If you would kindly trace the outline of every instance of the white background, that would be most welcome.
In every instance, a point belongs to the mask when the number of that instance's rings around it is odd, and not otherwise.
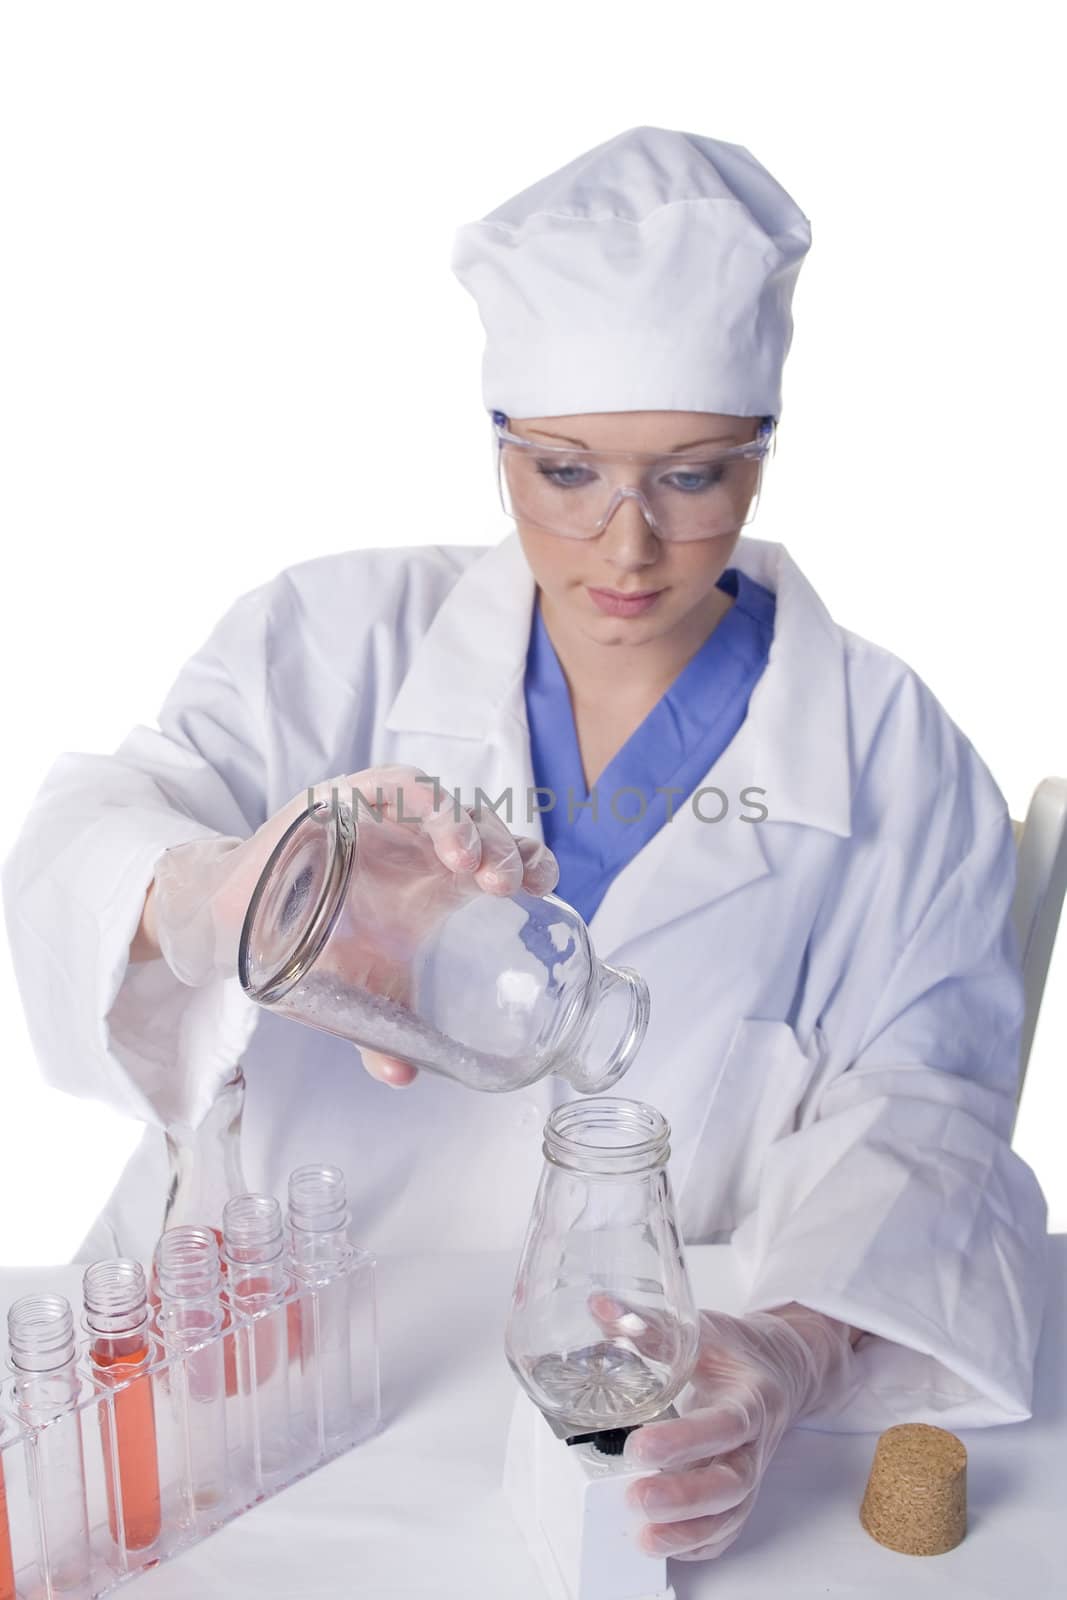
[[[235,597],[294,561],[351,546],[491,540],[506,530],[495,502],[479,379],[481,333],[474,305],[448,269],[452,231],[576,155],[636,123],[687,129],[748,146],[812,219],[813,246],[799,277],[779,445],[754,534],[784,542],[842,623],[894,650],[921,673],[988,762],[1017,817],[1043,774],[1067,774],[1062,633],[1062,85],[1052,6],[791,4],[358,6],[354,4],[104,4],[7,4],[0,13],[0,357],[6,755],[0,798],[0,853],[6,854],[49,764],[62,751],[111,751],[135,722],[151,722],[174,675]],[[66,1259],[111,1188],[139,1130],[113,1113],[42,1087],[13,983],[0,964],[0,1261]],[[1045,1184],[1055,1227],[1067,1227],[1063,1143],[1067,1089],[1067,955],[1054,960],[1015,1143]]]

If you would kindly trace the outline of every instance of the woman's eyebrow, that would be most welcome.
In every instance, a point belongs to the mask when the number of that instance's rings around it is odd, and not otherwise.
[[[580,448],[585,449],[589,448],[582,441],[568,437],[530,428],[527,432],[539,434],[541,436],[568,442]]]
[[[689,450],[698,446],[709,443],[736,443],[735,435],[731,434],[711,438],[687,442],[673,447],[673,453]]]
[[[736,443],[735,438],[732,434],[682,443],[662,453],[668,454],[686,451],[707,443]],[[583,441],[567,436],[558,435],[541,430],[530,428],[528,432],[570,443],[581,449],[589,448]],[[649,452],[655,454],[659,452]]]

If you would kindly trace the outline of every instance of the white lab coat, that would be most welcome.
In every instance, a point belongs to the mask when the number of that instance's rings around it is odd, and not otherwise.
[[[728,797],[727,817],[710,824],[685,804],[612,882],[590,926],[598,955],[642,972],[653,1000],[646,1044],[617,1092],[655,1104],[672,1124],[671,1176],[685,1238],[732,1241],[749,1273],[748,1310],[798,1300],[880,1336],[860,1343],[862,1382],[846,1402],[811,1419],[838,1428],[882,1427],[901,1418],[976,1426],[1025,1418],[1044,1291],[1044,1201],[1032,1172],[1008,1147],[1023,999],[1010,912],[1015,846],[1004,800],[983,762],[922,681],[899,659],[836,624],[783,546],[742,537],[734,563],[778,594],[774,643],[743,726],[705,779]],[[253,1007],[234,979],[189,990],[160,961],[129,967],[126,956],[156,859],[167,845],[210,832],[246,835],[310,783],[383,763],[413,763],[472,797],[514,793],[513,831],[541,835],[524,810],[532,775],[522,681],[535,586],[514,533],[498,545],[353,552],[302,562],[240,598],[177,677],[154,728],[136,726],[114,755],[65,754],[50,771],[3,872],[11,949],[40,1065],[51,1082],[146,1120],[146,1135],[79,1255],[149,1252],[161,1224],[166,1172],[161,1124],[201,1117],[217,1084],[241,1061],[247,1081],[243,1162],[250,1187],[283,1196],[288,1171],[302,1161],[334,1161],[347,1172],[357,1236],[377,1252],[519,1248],[542,1163],[539,1128],[569,1089],[552,1080],[515,1094],[482,1095],[425,1072],[403,1092],[371,1080],[347,1043]],[[767,820],[742,822],[741,790],[762,788]]]

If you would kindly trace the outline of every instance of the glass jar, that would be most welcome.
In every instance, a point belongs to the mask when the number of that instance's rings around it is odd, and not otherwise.
[[[563,1103],[551,1113],[544,1128],[544,1166],[519,1263],[505,1341],[508,1361],[523,1387],[546,1416],[569,1429],[608,1430],[639,1425],[664,1412],[688,1381],[697,1356],[698,1318],[687,1273],[668,1172],[670,1128],[657,1109],[635,1101],[607,1098]]]
[[[452,873],[438,858],[428,835],[416,822],[385,817],[365,806],[357,816],[334,792],[330,800],[315,800],[288,828],[267,862],[248,907],[240,941],[238,974],[250,998],[279,1013],[480,1090],[494,1092],[520,1089],[553,1072],[585,1095],[610,1087],[625,1073],[645,1036],[649,993],[639,974],[597,961],[582,917],[554,895],[491,895],[480,890],[469,873]]]

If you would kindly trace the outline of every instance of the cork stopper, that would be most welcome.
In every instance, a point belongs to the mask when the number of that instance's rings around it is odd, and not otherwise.
[[[932,1426],[916,1423],[893,1426],[880,1435],[860,1512],[860,1523],[873,1538],[890,1549],[913,1555],[933,1555],[946,1552],[960,1543],[966,1531],[966,1449],[953,1433]]]

